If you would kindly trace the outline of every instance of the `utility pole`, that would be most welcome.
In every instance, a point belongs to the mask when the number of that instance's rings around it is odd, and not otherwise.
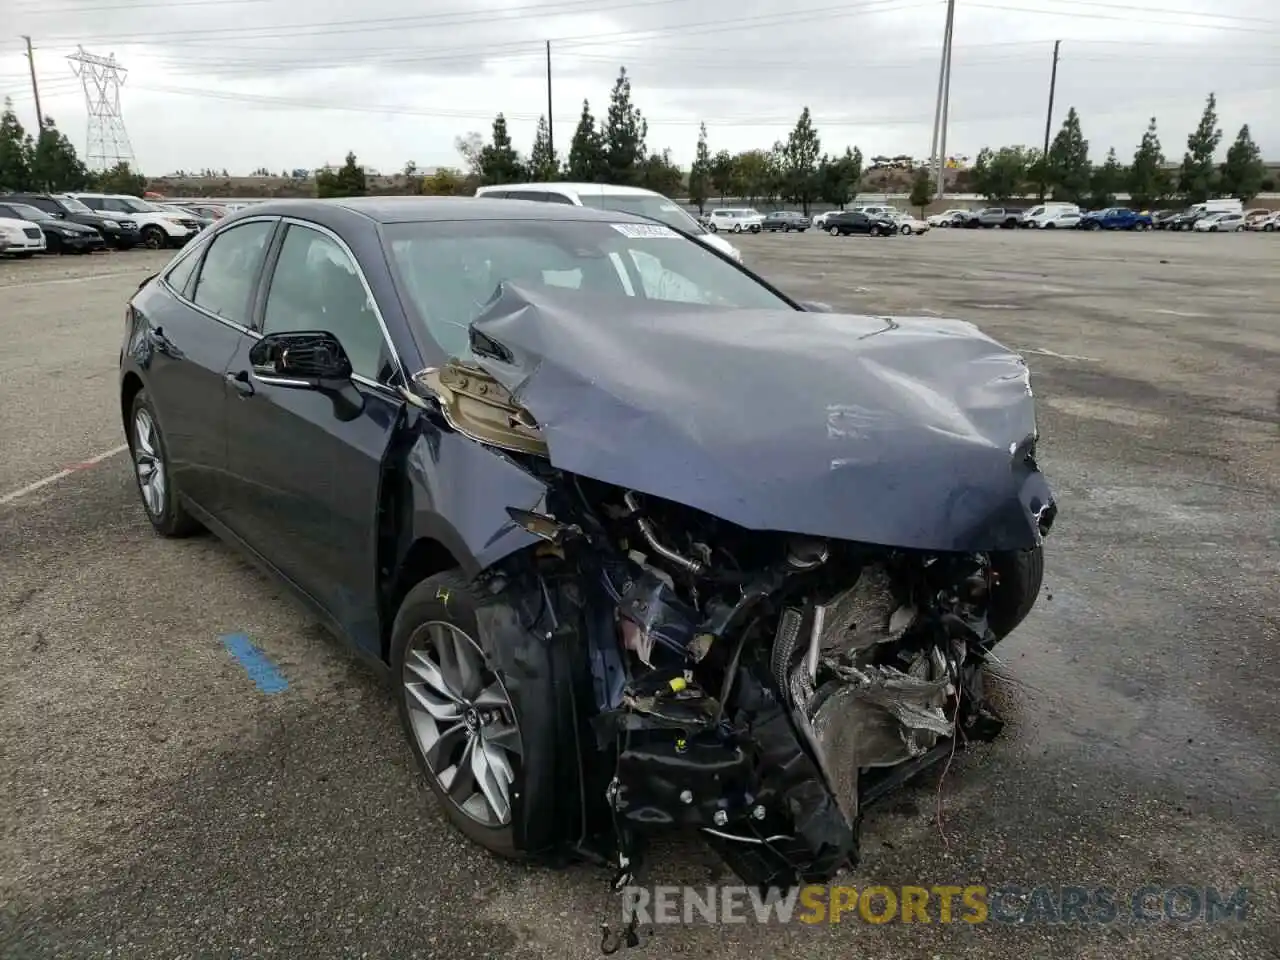
[[[547,109],[548,143],[551,155],[554,156],[554,135],[553,130],[554,124],[552,112],[552,84],[551,61],[551,47],[549,39],[546,43],[546,74],[547,96]]]
[[[44,121],[39,94],[37,76],[35,67],[31,37],[23,35],[26,45],[26,54],[29,61],[30,75],[39,131],[44,132]]]
[[[946,143],[946,130],[949,107],[949,96],[952,42],[954,20],[955,0],[948,0],[947,13],[944,34],[938,86],[938,91],[931,153],[934,163],[936,198],[940,200],[945,197],[944,171]]]
[[[1056,78],[1061,40],[1056,40],[1054,46],[1050,86],[1044,136],[1044,142],[1041,167],[1042,171],[1039,200],[1043,201],[1047,192],[1048,158],[1054,101],[1056,89]]]

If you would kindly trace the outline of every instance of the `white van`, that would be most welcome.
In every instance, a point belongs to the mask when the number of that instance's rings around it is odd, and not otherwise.
[[[1045,221],[1065,213],[1080,214],[1081,210],[1077,204],[1066,202],[1046,202],[1028,209],[1019,220],[1019,227],[1026,228],[1037,228],[1043,226]]]
[[[517,199],[567,204],[636,214],[657,220],[694,237],[713,249],[741,263],[741,252],[726,240],[707,231],[679,205],[663,195],[642,188],[592,183],[549,182],[493,185],[478,187],[474,196],[495,199]]]
[[[1243,202],[1236,198],[1222,198],[1207,201],[1203,203],[1192,205],[1189,209],[1201,215],[1224,213],[1243,213]]]

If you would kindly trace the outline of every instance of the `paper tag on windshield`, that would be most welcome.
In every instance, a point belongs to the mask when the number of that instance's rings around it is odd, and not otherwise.
[[[656,224],[611,224],[612,228],[624,236],[633,239],[679,239],[679,234],[667,226]]]

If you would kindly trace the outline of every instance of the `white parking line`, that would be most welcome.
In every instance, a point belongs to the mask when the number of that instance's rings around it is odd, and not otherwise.
[[[128,445],[124,444],[103,452],[80,463],[73,465],[47,477],[38,480],[23,487],[0,496],[0,505],[8,504],[58,481],[77,472],[90,468],[116,455],[128,450]]]
[[[25,281],[10,283],[0,284],[0,289],[4,289],[75,283],[125,276],[138,275],[139,271],[135,269],[120,271],[95,273],[78,276],[43,280]]]

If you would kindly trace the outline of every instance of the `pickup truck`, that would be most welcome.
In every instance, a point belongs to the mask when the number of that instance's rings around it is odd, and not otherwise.
[[[1004,228],[1014,228],[1018,226],[1024,211],[1020,208],[993,207],[982,209],[956,224],[970,229],[999,227]]]
[[[1103,210],[1090,212],[1081,217],[1077,228],[1087,230],[1150,230],[1153,225],[1152,217],[1148,214],[1139,213],[1128,208],[1108,208]]]

